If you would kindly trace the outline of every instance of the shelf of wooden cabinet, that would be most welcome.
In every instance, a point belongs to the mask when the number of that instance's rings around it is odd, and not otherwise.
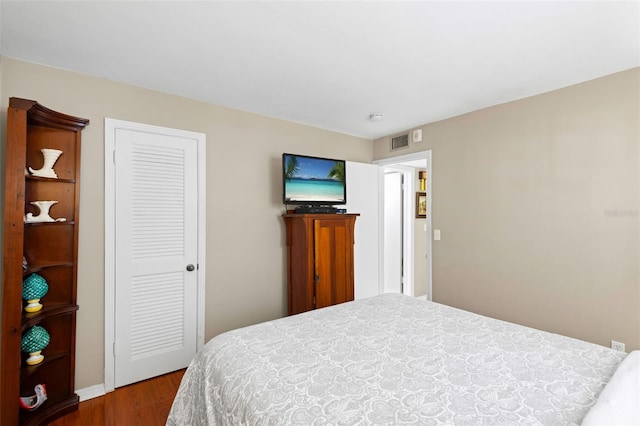
[[[38,262],[40,263],[30,265],[25,269],[23,269],[23,276],[27,276],[33,273],[37,273],[50,268],[59,267],[73,267],[75,263],[71,262]]]
[[[25,179],[28,181],[34,181],[49,182],[70,183],[75,184],[77,180],[73,179],[51,178],[41,177],[29,175],[25,175]]]
[[[75,225],[75,221],[64,221],[60,222],[25,222],[24,225],[29,227],[38,226],[64,226]]]
[[[76,311],[80,308],[77,305],[59,304],[58,305],[44,304],[42,309],[39,312],[25,313],[23,318],[22,327],[23,332],[30,327],[50,318],[60,315],[68,314]]]
[[[31,411],[22,410],[20,414],[20,424],[26,426],[38,426],[49,423],[51,418],[57,418],[76,410],[80,399],[74,393],[73,396],[61,398],[50,398],[40,407],[37,410]]]
[[[46,368],[50,364],[61,358],[69,356],[71,354],[68,352],[61,352],[50,354],[45,351],[42,352],[46,355],[45,356],[44,360],[40,363],[32,366],[26,365],[21,369],[21,374],[22,378],[26,377],[37,372],[41,368]]]

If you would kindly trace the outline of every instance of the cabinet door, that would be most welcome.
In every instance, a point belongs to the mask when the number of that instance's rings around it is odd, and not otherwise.
[[[342,218],[334,219],[318,219],[314,221],[314,249],[316,297],[316,309],[353,300],[353,242],[349,225],[349,221]]]

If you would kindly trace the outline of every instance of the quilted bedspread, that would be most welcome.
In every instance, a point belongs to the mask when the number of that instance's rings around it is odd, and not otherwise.
[[[567,425],[580,423],[626,354],[593,344],[485,317],[443,305],[396,294],[384,294],[231,331],[215,337],[195,357],[184,376],[167,421],[168,425],[480,425]]]

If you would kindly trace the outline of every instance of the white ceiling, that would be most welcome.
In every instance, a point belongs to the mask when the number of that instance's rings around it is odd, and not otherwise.
[[[115,80],[256,113],[368,138],[380,137],[481,108],[545,92],[634,67],[640,66],[640,3],[636,1],[618,2],[550,1],[474,2],[288,1],[113,2],[109,1],[1,1],[0,6],[0,53],[7,56]],[[383,121],[371,122],[368,115],[382,112]]]

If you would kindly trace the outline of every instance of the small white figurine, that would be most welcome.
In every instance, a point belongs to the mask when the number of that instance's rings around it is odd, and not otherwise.
[[[51,200],[52,201],[34,201],[29,204],[34,205],[39,208],[40,212],[36,217],[30,212],[26,214],[24,219],[25,223],[53,222],[64,222],[67,220],[64,218],[53,219],[49,214],[49,211],[52,205],[53,205],[59,202]]]
[[[41,151],[43,155],[44,159],[44,163],[41,169],[35,170],[30,167],[28,168],[30,172],[33,176],[49,178],[53,178],[57,179],[58,177],[54,170],[53,171],[53,166],[57,160],[63,152],[60,150],[47,148],[43,148]]]
[[[24,397],[20,397],[19,401],[22,408],[28,410],[32,411],[36,409],[44,403],[47,399],[47,395],[46,388],[45,384],[41,383],[42,384],[37,384],[34,388],[35,394],[30,396]]]

